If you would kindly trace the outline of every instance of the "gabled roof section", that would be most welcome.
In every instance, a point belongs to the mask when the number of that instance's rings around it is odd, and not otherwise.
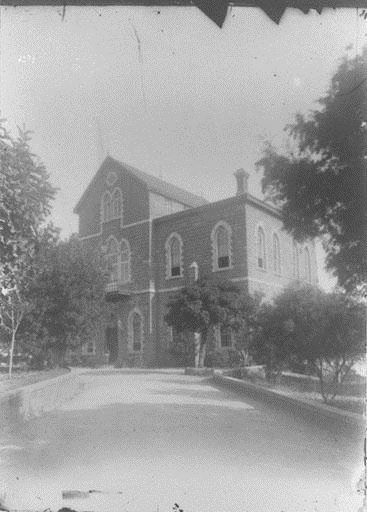
[[[194,208],[209,203],[205,199],[160,179],[148,174],[125,163],[120,162],[109,156],[108,156],[102,164],[75,207],[73,212],[77,213],[85,200],[97,177],[101,169],[110,162],[114,164],[114,170],[120,169],[121,172],[128,172],[144,183],[145,183],[149,191],[156,193],[185,205],[186,207]]]
[[[270,203],[260,199],[248,193],[247,192],[246,196],[249,203],[262,209],[272,214],[277,217],[282,218],[282,212],[281,208]]]
[[[197,207],[208,203],[209,202],[202,197],[191,193],[172,184],[148,174],[140,170],[125,164],[121,164],[124,168],[133,174],[142,181],[145,182],[149,190],[170,199],[173,199],[190,207]]]

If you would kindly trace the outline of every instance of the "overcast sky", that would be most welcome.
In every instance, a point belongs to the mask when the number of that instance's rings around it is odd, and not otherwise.
[[[284,139],[283,129],[297,111],[304,112],[317,106],[315,101],[326,92],[329,81],[346,49],[353,54],[361,50],[367,39],[367,24],[356,9],[325,10],[320,16],[315,12],[305,15],[294,9],[288,9],[278,27],[258,8],[231,8],[221,30],[196,8],[98,7],[67,7],[64,19],[60,8],[46,7],[23,8],[1,7],[1,117],[8,119],[8,126],[15,134],[15,125],[25,125],[34,132],[32,149],[45,163],[53,184],[59,188],[53,214],[53,222],[62,228],[64,237],[77,230],[77,217],[71,212],[107,151],[114,157],[212,200],[224,198],[235,194],[234,171],[241,166],[251,172],[250,191],[260,197],[259,175],[254,171],[254,163],[261,155],[262,145],[266,139],[280,145]],[[321,281],[326,285],[331,282],[321,272]]]

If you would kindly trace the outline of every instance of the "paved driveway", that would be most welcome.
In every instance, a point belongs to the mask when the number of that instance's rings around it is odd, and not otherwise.
[[[83,375],[84,389],[78,396],[58,410],[24,424],[13,426],[12,434],[4,432],[0,463],[8,503],[14,508],[55,509],[62,505],[85,511],[134,512],[172,512],[175,502],[186,512],[309,512],[356,511],[360,502],[353,485],[362,457],[360,442],[317,429],[280,410],[238,396],[230,392],[214,388],[203,378],[185,376],[180,372],[96,372]],[[61,500],[61,490],[102,490],[105,494],[91,493],[89,499]]]

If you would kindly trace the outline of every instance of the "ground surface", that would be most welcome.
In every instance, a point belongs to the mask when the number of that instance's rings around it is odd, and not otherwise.
[[[27,385],[32,384],[37,382],[55,377],[69,372],[69,370],[65,368],[59,368],[55,369],[39,371],[27,371],[13,372],[11,379],[10,380],[7,373],[0,373],[0,395],[5,392]]]
[[[211,386],[206,379],[183,375],[179,372],[119,372],[93,371],[81,376],[85,384],[82,392],[59,410],[21,425],[17,424],[3,429],[0,465],[7,503],[14,508],[33,508],[39,510],[67,506],[79,511],[140,512],[171,512],[176,502],[186,512],[350,512],[357,511],[361,498],[356,496],[355,485],[362,462],[362,439],[318,428],[299,420],[288,413],[264,404],[241,398],[237,395]],[[61,500],[61,490],[102,490],[111,494],[92,494],[87,499]]]

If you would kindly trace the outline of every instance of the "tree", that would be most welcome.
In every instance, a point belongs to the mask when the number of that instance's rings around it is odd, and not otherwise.
[[[307,238],[322,237],[326,255],[326,267],[336,275],[339,285],[352,292],[367,282],[367,179],[366,166],[367,102],[367,46],[362,54],[352,58],[344,57],[332,79],[327,95],[318,100],[319,108],[306,115],[296,114],[294,123],[284,128],[289,136],[290,149],[282,154],[268,143],[264,150],[263,156],[257,163],[257,167],[263,170],[262,188],[267,197],[282,208],[285,229],[300,241]]]
[[[276,369],[280,369],[289,363],[292,357],[304,362],[313,369],[319,379],[321,394],[325,402],[334,399],[340,386],[350,371],[352,367],[365,353],[364,334],[364,321],[363,306],[344,293],[326,293],[318,289],[308,286],[292,285],[275,298],[273,306],[268,306],[270,310],[265,317],[265,322],[261,322],[263,335],[257,348],[257,354],[265,359],[274,356]]]
[[[273,305],[269,303],[263,303],[260,308],[257,317],[257,327],[252,338],[250,346],[250,353],[258,363],[265,365],[265,377],[268,382],[275,382],[282,372],[290,363],[292,352],[290,344],[291,342],[289,334],[289,323],[280,314],[279,310]]]
[[[51,211],[51,204],[56,191],[49,182],[49,177],[44,166],[30,150],[30,132],[19,130],[19,135],[17,139],[12,138],[5,128],[0,124],[0,258],[2,287],[13,287],[14,271],[22,271],[23,267],[29,264],[28,258],[33,253],[45,220]]]
[[[210,280],[206,277],[202,277],[197,281],[183,288],[168,304],[168,311],[165,317],[166,323],[180,333],[191,333],[196,335],[195,354],[195,367],[204,367],[209,332],[213,328],[220,325],[231,328],[235,332],[245,328],[247,322],[251,322],[255,305],[255,300],[245,294],[234,284],[229,281],[220,281]]]
[[[294,306],[293,311],[297,310],[297,314],[291,314],[293,324],[290,334],[293,338],[295,353],[300,360],[304,360],[313,367],[320,383],[320,392],[325,402],[333,400],[338,392],[339,388],[356,362],[364,356],[366,350],[364,336],[364,309],[362,304],[357,302],[344,293],[322,293],[305,289],[289,299]],[[303,332],[307,329],[306,336]],[[289,307],[289,304],[282,307]]]
[[[16,337],[27,307],[27,304],[24,300],[17,286],[14,286],[14,288],[1,290],[0,297],[0,312],[1,326],[6,333],[10,338],[9,347],[9,378],[13,377],[12,376],[13,362]]]
[[[49,182],[49,177],[43,165],[31,151],[29,146],[30,132],[19,130],[19,135],[17,139],[12,138],[0,122],[0,327],[10,335],[9,366],[9,377],[12,372],[13,358],[16,336],[28,305],[24,295],[27,279],[42,231],[45,219],[50,212],[51,204],[55,191]]]
[[[101,317],[104,313],[104,295],[105,279],[100,259],[89,251],[75,235],[68,240],[46,246],[38,255],[32,282],[29,288],[28,300],[33,304],[33,310],[26,318],[23,335],[42,341],[46,339],[44,348],[51,351],[54,364],[63,365],[67,348],[77,346],[94,336]]]

